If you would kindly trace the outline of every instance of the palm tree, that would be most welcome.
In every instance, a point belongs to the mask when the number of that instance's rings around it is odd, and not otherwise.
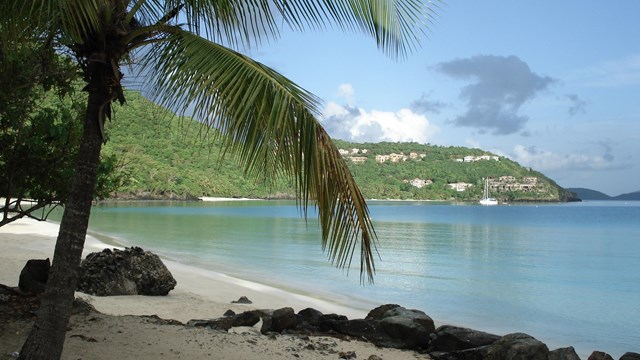
[[[317,205],[323,245],[335,266],[349,267],[355,251],[360,251],[360,277],[372,281],[376,237],[364,199],[330,138],[316,119],[319,112],[319,99],[271,69],[238,52],[278,37],[284,26],[295,30],[322,29],[329,26],[362,32],[374,38],[381,49],[393,57],[403,57],[417,44],[432,15],[432,3],[415,0],[84,0],[3,0],[0,6],[0,39],[3,53],[7,54],[24,39],[37,37],[74,56],[81,67],[88,95],[83,134],[75,177],[61,222],[49,280],[36,321],[20,354],[20,359],[59,359],[71,310],[80,261],[87,229],[101,148],[105,138],[103,122],[111,116],[111,104],[116,101],[124,103],[121,67],[140,57],[148,88],[156,101],[172,109],[192,109],[195,117],[217,131],[227,150],[237,154],[247,173],[259,176],[284,175],[293,179],[304,217],[309,204]]]

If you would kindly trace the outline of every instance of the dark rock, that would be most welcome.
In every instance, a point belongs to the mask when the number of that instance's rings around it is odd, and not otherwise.
[[[333,330],[333,323],[336,321],[348,321],[347,317],[343,315],[333,314],[325,314],[321,315],[318,321],[317,328],[320,332],[327,332]]]
[[[184,326],[186,325],[177,320],[171,319],[165,319],[161,318],[157,315],[153,314],[155,315],[140,315],[140,317],[144,319],[148,323],[159,325],[169,325]]]
[[[123,250],[113,249],[105,249],[101,252],[91,253],[80,264],[77,290],[90,294],[100,296],[123,295],[166,295],[176,286],[176,281],[158,256],[150,252],[145,251],[137,246]]]
[[[249,326],[249,327],[253,326],[259,322],[261,318],[256,312],[252,311],[248,311],[232,316],[232,327],[245,326]]]
[[[367,320],[381,320],[383,319],[386,312],[393,309],[400,307],[400,305],[394,304],[386,304],[378,307],[370,311],[366,317],[364,318]]]
[[[298,320],[298,324],[295,331],[302,333],[316,333],[320,332],[320,322],[323,315],[320,311],[312,308],[307,308],[298,312],[297,316]]]
[[[27,261],[20,274],[18,286],[22,292],[37,294],[44,292],[48,279],[50,268],[50,260],[48,258],[43,260],[39,259],[32,259]]]
[[[342,359],[353,359],[357,358],[355,351],[347,351],[345,352],[339,352],[339,358]]]
[[[231,302],[231,303],[244,304],[252,304],[252,301],[250,300],[245,296],[241,296],[238,300],[232,301]]]
[[[627,352],[621,356],[620,360],[640,360],[640,355],[639,353],[631,352]]]
[[[460,351],[492,344],[500,338],[500,336],[495,335],[471,329],[448,325],[444,325],[435,330],[435,332],[430,335],[430,339],[428,350],[430,352],[438,351],[441,352],[449,352]]]
[[[388,338],[387,334],[383,330],[378,321],[361,319],[355,319],[351,320],[331,320],[324,323],[326,325],[330,325],[330,330],[362,340],[369,341],[377,345],[380,344],[385,343]],[[384,344],[379,346],[385,346]]]
[[[222,315],[226,317],[237,315],[236,314],[233,310],[229,309]]]
[[[93,305],[92,305],[83,299],[79,298],[75,298],[73,302],[72,309],[72,314],[77,315],[77,314],[88,315],[98,312]]]
[[[432,323],[431,328],[426,327],[421,324],[420,321],[412,318],[396,316],[386,318],[380,322],[384,330],[392,340],[390,347],[406,349],[424,349],[428,346],[429,340],[429,336],[434,329]]]
[[[260,321],[260,317],[257,312],[252,311],[248,311],[236,315],[207,320],[193,319],[188,321],[186,325],[193,327],[208,327],[215,330],[227,331],[233,327],[244,326],[253,326]]]
[[[549,351],[546,345],[529,335],[521,333],[515,333],[504,336],[491,345],[486,347],[486,353],[483,358],[487,360],[548,360]]]
[[[487,352],[487,346],[460,351],[448,352],[443,353],[441,352],[429,353],[433,358],[439,360],[484,360]]]
[[[214,330],[227,331],[233,327],[233,320],[230,316],[225,318],[221,318],[206,320],[192,319],[187,322],[186,326],[195,327],[206,327],[210,328]]]
[[[613,359],[609,354],[599,351],[595,351],[589,356],[588,360],[613,360]]]
[[[383,360],[382,358],[374,354],[375,355],[371,355],[366,359],[369,360]]]
[[[459,351],[445,352],[430,352],[429,355],[438,360],[539,360],[543,359],[546,360],[549,352],[547,346],[526,334],[511,334],[501,338],[492,344]]]
[[[370,312],[366,319],[359,319],[349,320],[345,317],[321,315],[318,329],[322,332],[333,332],[354,337],[371,342],[379,346],[404,349],[425,349],[429,341],[429,336],[435,329],[432,319],[422,312],[415,310],[409,310],[402,307],[393,305],[389,306],[385,305]]]
[[[433,320],[423,312],[418,310],[410,310],[396,304],[386,304],[371,310],[365,319],[372,321],[378,321],[388,336],[389,340],[382,342],[387,346],[396,348],[411,349],[425,349],[429,342],[429,335],[435,331],[435,326]]]
[[[261,333],[265,334],[271,332],[275,332],[280,333],[286,330],[290,330],[295,329],[298,323],[297,318],[292,308],[288,307],[275,310],[270,314],[271,315],[267,314],[262,317],[263,322],[261,330]]]
[[[631,352],[627,352],[621,356],[620,360],[640,360],[640,355],[639,353]]]
[[[580,360],[580,358],[576,353],[574,348],[570,346],[571,347],[560,348],[549,352],[549,360]]]
[[[298,312],[298,317],[303,321],[305,321],[311,324],[318,324],[320,320],[320,319],[323,315],[323,313],[315,309],[311,308],[307,308]]]

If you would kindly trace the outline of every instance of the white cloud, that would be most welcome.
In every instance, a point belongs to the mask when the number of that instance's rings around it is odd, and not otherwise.
[[[341,84],[338,89],[337,96],[338,96],[344,100],[347,104],[352,105],[354,104],[355,100],[355,92],[353,88],[352,84],[346,83],[345,84]]]
[[[628,166],[615,163],[613,158],[607,153],[603,155],[591,156],[583,154],[559,154],[533,147],[527,147],[520,145],[516,145],[513,150],[513,153],[510,157],[515,161],[526,167],[530,167],[539,171],[559,171],[557,170],[573,171],[613,170],[626,168]]]
[[[322,123],[332,137],[355,142],[404,141],[402,142],[413,141],[425,144],[439,130],[436,126],[431,124],[425,116],[408,109],[402,109],[396,112],[391,112],[374,110],[368,111],[351,106],[342,106],[330,101],[325,108]]]

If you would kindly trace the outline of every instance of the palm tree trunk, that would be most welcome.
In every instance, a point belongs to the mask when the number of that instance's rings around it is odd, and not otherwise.
[[[106,97],[100,90],[101,86],[89,86],[89,97],[84,122],[84,130],[79,152],[75,176],[64,211],[55,248],[51,271],[36,320],[20,354],[19,359],[60,359],[62,352],[67,328],[71,312],[78,275],[78,269],[82,256],[96,181],[96,177],[102,143],[102,138],[99,127],[100,107]]]

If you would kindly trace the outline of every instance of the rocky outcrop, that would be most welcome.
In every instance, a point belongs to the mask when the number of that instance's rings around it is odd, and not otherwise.
[[[628,352],[624,354],[623,354],[620,360],[640,360],[640,354],[638,353],[632,352]]]
[[[490,345],[483,346],[465,350],[441,353],[435,352],[430,354],[435,358],[439,360],[547,360],[549,357],[549,351],[546,345],[529,335],[521,333],[514,333],[502,337]]]
[[[18,288],[25,293],[39,294],[44,292],[48,279],[50,268],[50,260],[48,259],[32,259],[27,261],[20,274]]]
[[[574,348],[570,346],[571,347],[560,348],[549,352],[549,360],[580,360],[580,358],[576,353]]]
[[[375,309],[364,319],[358,319],[350,320],[345,316],[333,314],[323,314],[318,310],[307,308],[295,315],[292,308],[285,308],[263,313],[261,333],[280,332],[311,334],[333,334],[352,337],[358,339],[371,342],[379,346],[406,349],[426,349],[429,341],[429,336],[435,329],[433,320],[424,313],[417,310],[409,310],[397,305],[384,305]]]
[[[219,318],[207,320],[203,320],[193,319],[187,322],[186,326],[197,327],[207,327],[216,330],[227,331],[233,327],[248,326],[253,326],[260,321],[260,317],[257,311],[248,311],[240,314],[236,314]]]
[[[90,294],[100,296],[123,295],[166,295],[176,286],[176,281],[157,255],[137,247],[132,247],[124,250],[112,249],[106,249],[101,252],[91,253],[81,262],[77,290]]]
[[[599,351],[595,351],[589,356],[588,360],[614,360],[609,354]]]
[[[231,303],[238,304],[252,304],[252,301],[250,300],[245,296],[241,296],[238,300],[231,301]]]
[[[491,345],[487,347],[486,355],[483,359],[490,360],[547,360],[549,355],[549,350],[546,345],[533,337],[523,333],[515,333],[504,336]]]
[[[298,320],[292,308],[287,307],[276,310],[272,312],[266,312],[262,318],[263,323],[261,329],[261,333],[266,334],[271,332],[275,332],[280,333],[286,330],[292,330],[296,328],[298,324]]]
[[[491,334],[484,332],[467,328],[459,327],[448,325],[444,325],[436,329],[431,335],[428,350],[430,352],[447,352],[460,351],[484,346],[492,344],[498,340],[500,336]]]

